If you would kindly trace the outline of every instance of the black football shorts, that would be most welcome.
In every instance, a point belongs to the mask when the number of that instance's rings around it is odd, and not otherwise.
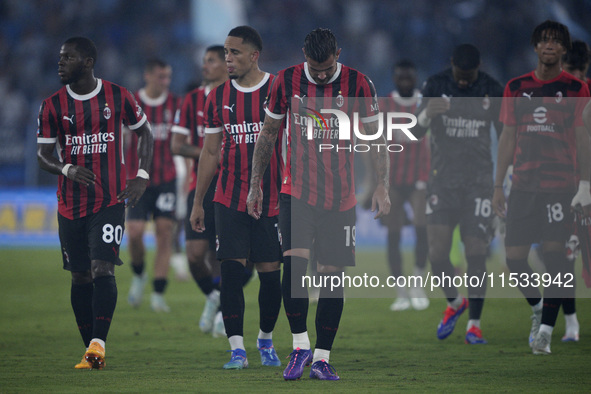
[[[159,217],[165,217],[176,221],[175,211],[176,209],[176,180],[156,186],[149,186],[134,207],[128,207],[127,220],[141,220],[145,221],[150,220],[150,215],[155,219]]]
[[[574,195],[569,193],[538,193],[512,190],[509,196],[507,205],[505,246],[521,246],[548,241],[553,241],[565,244],[574,230],[574,215],[570,208],[570,204]]]
[[[216,253],[217,260],[236,259],[247,259],[254,263],[272,262],[281,261],[281,252],[278,231],[277,216],[271,217],[261,216],[258,220],[251,217],[248,213],[229,208],[215,201]]]
[[[494,235],[493,220],[495,215],[492,208],[492,200],[493,188],[492,183],[488,185],[466,185],[458,187],[445,187],[436,183],[430,184],[428,188],[426,210],[427,224],[436,225],[445,225],[453,228],[459,224],[462,237],[473,236],[481,239],[487,242],[491,241]]]
[[[356,214],[355,207],[345,211],[332,211],[314,207],[282,192],[280,196],[280,207],[279,220],[282,248],[284,252],[293,249],[304,249],[313,250],[316,261],[320,264],[343,267],[348,266],[355,266],[355,234]]]
[[[61,245],[64,269],[73,272],[85,272],[91,270],[91,260],[102,260],[118,265],[123,264],[119,258],[119,251],[124,231],[125,205],[121,203],[103,209],[96,213],[77,219],[69,220],[58,213],[59,236]]]

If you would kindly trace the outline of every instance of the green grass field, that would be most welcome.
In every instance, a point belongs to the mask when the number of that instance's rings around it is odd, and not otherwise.
[[[301,381],[286,382],[282,378],[282,368],[261,367],[255,343],[258,331],[257,280],[252,281],[246,288],[245,342],[251,368],[239,371],[224,371],[221,367],[229,358],[227,339],[214,339],[198,330],[198,321],[205,300],[193,282],[170,280],[167,295],[172,312],[168,314],[155,314],[149,308],[147,290],[144,304],[136,311],[125,302],[131,275],[128,265],[117,269],[119,300],[107,344],[107,368],[101,371],[81,371],[72,369],[84,352],[69,301],[70,274],[61,269],[61,256],[57,250],[0,250],[0,392],[269,392],[313,390],[323,392],[397,391],[430,392],[590,392],[591,376],[588,370],[591,364],[591,299],[577,300],[578,317],[582,328],[580,343],[561,343],[560,339],[564,332],[564,320],[561,312],[553,337],[552,356],[533,356],[527,344],[530,310],[525,301],[519,298],[490,299],[486,301],[482,324],[488,345],[470,346],[463,344],[467,313],[462,316],[454,333],[443,342],[436,338],[435,329],[445,306],[445,299],[434,298],[426,311],[389,312],[390,298],[348,298],[330,360],[343,380],[337,382],[322,382],[309,379],[307,368]],[[274,343],[285,367],[291,347],[291,337],[285,316],[282,310],[274,335]],[[358,253],[358,264],[385,268],[384,255]],[[309,329],[312,344],[315,340],[314,323],[315,306],[310,306]]]

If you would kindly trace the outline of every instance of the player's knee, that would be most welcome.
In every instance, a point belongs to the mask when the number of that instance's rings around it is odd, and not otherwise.
[[[506,261],[507,268],[508,268],[510,272],[521,273],[521,272],[525,272],[532,269],[529,266],[527,259],[513,259],[507,258]]]
[[[277,262],[272,262],[256,263],[255,265],[257,272],[261,273],[264,272],[272,272],[276,271],[280,269],[280,265],[279,261],[275,261]]]
[[[467,271],[468,276],[471,277],[473,276],[482,277],[486,270],[486,259],[484,258],[467,258],[468,262]]]
[[[165,217],[161,217],[156,220],[155,224],[156,236],[161,239],[165,239],[172,240],[174,227],[174,222],[172,218]]]
[[[130,242],[136,242],[140,241],[143,237],[144,229],[143,231],[143,226],[139,224],[131,224],[127,223],[126,230],[128,238]]]
[[[335,271],[321,274],[322,282],[320,282],[327,285],[320,287],[320,298],[344,298],[344,285],[341,274],[342,268],[338,271]]]
[[[435,243],[437,242],[431,243],[431,241],[428,248],[429,252],[429,260],[432,261],[436,261],[444,259],[449,257],[450,252],[450,248],[449,247],[445,247],[440,243]]]
[[[486,255],[487,251],[488,243],[481,239],[477,238],[467,237],[464,243],[465,253],[468,256]]]
[[[204,269],[206,268],[205,257],[204,255],[194,254],[188,254],[187,257],[189,266],[194,269]]]
[[[90,271],[86,271],[82,272],[71,272],[72,276],[72,283],[76,285],[80,285],[87,284],[92,282],[92,275]]]
[[[91,260],[91,273],[93,279],[104,276],[114,276],[114,264],[110,262],[101,260]]]

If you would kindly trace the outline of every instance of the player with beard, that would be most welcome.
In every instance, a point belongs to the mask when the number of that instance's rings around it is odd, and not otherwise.
[[[531,42],[538,57],[537,67],[534,71],[513,79],[506,85],[501,115],[504,126],[499,144],[493,205],[496,214],[506,218],[505,248],[507,265],[511,272],[525,278],[533,278],[533,272],[526,259],[532,244],[540,242],[547,273],[553,278],[564,278],[574,272],[574,261],[566,258],[565,244],[574,230],[572,207],[580,207],[588,216],[591,206],[591,199],[589,179],[591,170],[589,137],[583,123],[583,109],[590,92],[586,84],[561,69],[561,59],[571,47],[570,35],[567,27],[557,22],[547,20],[533,30]],[[562,299],[574,297],[574,289],[561,288],[556,280],[544,289],[544,299],[537,286],[523,281],[519,282],[519,287],[533,311],[529,343],[534,354],[549,354],[552,333]],[[511,163],[513,167],[511,193],[507,204],[502,190],[504,177]],[[576,173],[578,167],[580,179],[577,192]],[[544,111],[543,121],[535,114]]]
[[[169,89],[172,73],[172,67],[161,59],[154,58],[147,61],[144,73],[145,86],[134,95],[146,114],[149,122],[151,123],[154,142],[154,150],[152,167],[150,173],[150,184],[136,206],[127,209],[128,244],[133,275],[128,297],[129,304],[136,308],[140,306],[147,277],[145,270],[145,246],[143,241],[148,219],[154,219],[156,247],[154,261],[154,269],[153,290],[150,301],[152,310],[156,312],[169,312],[170,310],[163,297],[166,287],[170,261],[172,254],[177,192],[176,183],[176,169],[170,147],[171,133],[173,118],[180,101]],[[130,133],[126,147],[126,157],[128,177],[132,177],[137,171],[137,135]]]
[[[206,98],[210,91],[224,82],[229,78],[225,62],[224,46],[218,45],[207,47],[203,60],[202,73],[204,81],[203,85],[187,93],[176,117],[173,128],[172,147],[172,153],[194,160],[190,178],[189,193],[187,199],[187,214],[185,222],[186,251],[191,274],[200,289],[206,297],[206,303],[200,319],[199,326],[204,333],[212,333],[214,337],[225,335],[223,321],[220,313],[216,316],[220,304],[219,281],[220,272],[219,262],[215,257],[215,243],[214,197],[217,180],[217,172],[214,177],[204,197],[205,232],[196,232],[191,228],[190,218],[197,182],[197,175],[199,158],[204,146],[205,130],[204,115]]]
[[[429,253],[433,274],[439,276],[454,276],[454,269],[450,261],[450,253],[454,228],[459,224],[467,262],[467,275],[481,278],[486,270],[486,259],[489,245],[493,235],[491,200],[493,192],[493,169],[490,128],[493,123],[498,134],[500,127],[498,120],[499,108],[499,99],[493,99],[502,95],[502,85],[480,69],[480,54],[477,48],[470,44],[463,44],[455,47],[451,60],[451,67],[429,78],[423,89],[423,101],[418,111],[418,127],[413,129],[418,137],[430,128],[431,166],[427,195],[427,225]],[[466,344],[484,344],[480,324],[487,284],[484,280],[480,287],[468,287],[469,302],[461,295],[453,284],[442,288],[448,302],[443,318],[437,327],[437,337],[444,340],[452,333],[459,317],[469,305],[469,318],[465,338]]]
[[[370,135],[377,134],[379,114],[373,84],[367,76],[338,62],[340,51],[335,36],[329,29],[317,28],[305,37],[303,52],[306,62],[278,72],[269,97],[263,129],[256,144],[252,165],[252,175],[247,203],[250,215],[262,221],[264,213],[264,202],[272,196],[260,186],[263,175],[273,168],[272,160],[284,119],[294,118],[288,123],[287,165],[282,180],[279,221],[282,243],[284,268],[282,283],[284,306],[292,334],[293,351],[283,376],[287,381],[301,378],[305,366],[312,363],[310,378],[325,380],[340,380],[335,370],[328,362],[343,310],[343,287],[321,287],[316,314],[316,345],[313,353],[307,331],[307,318],[309,302],[307,288],[301,285],[313,244],[319,274],[333,284],[332,277],[342,275],[346,266],[355,266],[355,184],[353,171],[354,163],[351,139],[338,139],[338,130],[328,129],[311,139],[306,125],[295,125],[294,119],[303,117],[310,110],[303,101],[307,97],[330,106],[334,102],[350,115],[353,110],[358,112],[365,132]],[[377,178],[377,186],[372,198],[372,210],[377,209],[376,219],[389,213],[390,206],[388,194],[389,182],[389,163],[387,151],[374,149],[371,153]],[[321,143],[340,148],[323,151],[318,150]],[[374,142],[386,143],[382,134]],[[367,99],[358,100],[350,97]],[[335,118],[330,118],[331,125]]]
[[[65,86],[44,101],[40,107],[37,156],[41,169],[58,175],[58,222],[64,269],[72,272],[71,302],[76,321],[86,349],[83,360],[74,367],[78,369],[105,368],[105,343],[117,302],[117,289],[114,273],[115,265],[121,265],[119,250],[124,231],[125,199],[131,207],[138,201],[147,186],[152,158],[153,143],[149,123],[142,109],[128,90],[110,82],[94,77],[94,68],[97,58],[97,48],[89,38],[74,37],[64,41],[59,54],[58,71],[61,81]],[[136,177],[126,181],[126,174],[122,151],[122,123],[138,134],[139,167]],[[57,158],[52,154],[57,147]]]
[[[264,211],[261,220],[254,220],[246,211],[246,200],[251,172],[251,160],[256,140],[260,132],[264,113],[263,104],[269,92],[273,78],[271,74],[260,70],[258,62],[262,47],[262,39],[256,30],[248,26],[239,26],[230,31],[224,45],[226,65],[230,79],[212,90],[207,97],[205,108],[205,142],[200,154],[195,195],[190,220],[194,231],[201,232],[207,229],[203,204],[206,193],[217,171],[219,161],[221,165],[215,191],[215,226],[217,238],[217,257],[221,262],[221,307],[226,334],[230,343],[232,352],[231,360],[222,367],[226,369],[242,369],[248,367],[243,335],[244,305],[243,278],[247,260],[255,264],[260,282],[259,296],[260,326],[257,342],[262,364],[266,366],[281,366],[273,345],[272,335],[281,305],[280,259],[281,255],[277,231],[278,193],[283,163],[280,154],[280,141],[275,147],[271,166],[260,180],[263,188],[269,193],[261,206]]]

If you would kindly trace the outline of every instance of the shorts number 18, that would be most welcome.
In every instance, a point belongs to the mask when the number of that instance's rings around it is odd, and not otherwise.
[[[562,207],[560,203],[556,203],[552,205],[551,204],[547,204],[548,215],[548,219],[549,223],[556,222],[560,222],[564,218],[564,214],[562,210]]]

